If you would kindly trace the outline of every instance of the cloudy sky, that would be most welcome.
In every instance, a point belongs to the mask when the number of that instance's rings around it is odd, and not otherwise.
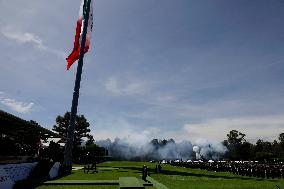
[[[203,138],[220,141],[224,139],[230,130],[235,129],[247,134],[247,139],[276,139],[279,133],[284,131],[284,24],[284,3],[280,0],[260,0],[256,1],[240,0],[174,0],[94,0],[94,26],[90,51],[85,57],[81,86],[78,113],[86,116],[90,123],[95,139],[99,139],[145,135],[149,138],[173,138],[178,141],[185,139],[192,140]],[[44,127],[51,129],[57,115],[61,115],[70,110],[77,63],[67,72],[65,58],[72,51],[76,21],[78,16],[80,0],[0,0],[0,109],[28,120],[35,120]]]

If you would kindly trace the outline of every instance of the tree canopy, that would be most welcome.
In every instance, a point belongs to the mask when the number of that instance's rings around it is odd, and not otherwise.
[[[93,139],[92,135],[90,133],[90,128],[89,130],[90,125],[84,115],[78,115],[77,114],[75,123],[74,142],[74,146],[78,146],[81,145],[82,138],[85,137],[92,141]],[[62,142],[66,142],[67,135],[70,118],[71,115],[70,112],[66,112],[63,116],[58,115],[56,119],[56,125],[54,125],[52,130],[56,132],[60,135],[65,137]]]
[[[236,130],[231,130],[227,135],[227,139],[223,143],[227,148],[228,149],[227,158],[234,160],[270,160],[274,159],[273,160],[277,159],[282,160],[284,159],[284,133],[279,134],[279,138],[278,136],[279,141],[274,140],[273,142],[265,141],[264,141],[260,139],[257,140],[256,144],[253,144],[247,141],[246,141],[245,137],[246,135]]]

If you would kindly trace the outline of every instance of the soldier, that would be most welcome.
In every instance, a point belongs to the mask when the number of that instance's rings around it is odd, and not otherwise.
[[[93,173],[97,172],[95,173],[99,172],[97,170],[97,162],[95,160],[94,162],[91,166],[91,170],[93,170],[92,173]]]
[[[158,165],[158,172],[160,173],[162,171],[162,167],[160,162]]]
[[[146,183],[147,181],[147,179],[146,178],[148,174],[148,169],[146,165],[143,165],[142,170],[142,181],[143,179]]]

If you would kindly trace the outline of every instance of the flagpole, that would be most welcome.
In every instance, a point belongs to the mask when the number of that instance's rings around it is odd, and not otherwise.
[[[83,20],[84,20],[83,24],[82,39],[80,49],[80,55],[78,63],[76,77],[74,89],[73,96],[71,111],[70,124],[68,128],[67,140],[65,146],[64,159],[64,163],[69,172],[71,172],[72,166],[72,153],[74,137],[75,125],[77,110],[79,95],[80,84],[82,71],[84,54],[84,50],[86,39],[86,35],[87,31],[88,23],[90,8],[90,4],[91,0],[85,0],[84,4],[85,3],[87,2],[86,8],[86,12],[83,11]]]

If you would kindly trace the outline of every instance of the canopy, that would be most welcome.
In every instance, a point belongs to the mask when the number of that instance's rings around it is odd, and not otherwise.
[[[21,135],[37,137],[43,136],[45,138],[54,137],[58,138],[62,138],[61,136],[47,129],[42,127],[35,122],[33,121],[27,121],[8,113],[1,110],[0,111],[0,133],[11,137],[15,136],[19,136]]]

